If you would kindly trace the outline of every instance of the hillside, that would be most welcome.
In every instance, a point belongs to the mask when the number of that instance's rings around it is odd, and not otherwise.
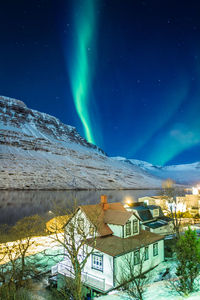
[[[173,179],[176,183],[181,184],[192,185],[199,184],[200,180],[200,162],[197,162],[189,164],[174,165],[168,166],[163,166],[153,165],[147,162],[139,160],[133,159],[129,159],[122,157],[116,157],[112,159],[115,159],[116,161],[120,161],[130,165],[137,166],[139,167],[150,174],[158,177],[163,180],[169,178]]]
[[[155,176],[150,174],[145,170],[136,165],[130,164],[110,158],[99,148],[89,143],[79,135],[75,127],[63,124],[60,120],[52,116],[30,109],[21,101],[1,96],[0,99],[0,189],[125,189],[148,188],[157,188],[161,186],[161,180]]]

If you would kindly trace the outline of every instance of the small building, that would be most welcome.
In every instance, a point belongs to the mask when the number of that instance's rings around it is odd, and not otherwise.
[[[102,293],[107,293],[119,285],[120,279],[127,256],[133,258],[132,262],[135,272],[142,260],[142,272],[146,272],[157,265],[164,260],[164,243],[163,236],[157,234],[150,231],[140,229],[140,216],[134,211],[127,211],[121,203],[107,203],[107,196],[101,196],[101,203],[94,205],[85,205],[79,206],[75,214],[71,219],[78,217],[79,225],[81,224],[81,230],[84,230],[84,234],[89,234],[85,242],[92,251],[82,271],[82,280],[85,286]],[[70,261],[65,257],[62,261],[52,268],[52,275],[61,274],[68,277],[72,276],[68,269],[73,267]],[[71,224],[69,219],[65,228]],[[94,228],[96,228],[96,235],[94,238]],[[98,221],[93,217],[98,215]]]
[[[145,230],[158,234],[164,235],[168,235],[173,233],[173,227],[174,229],[173,223],[171,218],[165,216],[160,206],[156,205],[147,205],[143,203],[136,203],[132,206],[128,208],[126,208],[130,211],[132,210],[137,217],[139,218],[141,226],[142,229]]]
[[[161,207],[163,209],[161,210],[167,211],[168,209],[168,200],[165,198],[161,196],[144,196],[146,197],[142,197],[138,198],[138,202],[142,203],[143,205],[143,203],[147,205],[157,205]]]

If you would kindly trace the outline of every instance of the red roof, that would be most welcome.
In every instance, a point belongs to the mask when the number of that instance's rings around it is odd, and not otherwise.
[[[104,222],[108,224],[121,225],[125,225],[128,220],[130,219],[133,214],[132,212],[124,211],[119,211],[108,209],[110,210],[106,210],[104,216]]]
[[[90,221],[97,227],[97,232],[102,236],[110,235],[113,233],[112,231],[106,223],[105,220],[105,215],[108,210],[117,211],[119,211],[127,213],[126,209],[124,207],[121,203],[117,202],[113,203],[106,203],[106,207],[109,209],[104,210],[103,206],[101,203],[93,205],[83,205],[79,207],[85,214]]]

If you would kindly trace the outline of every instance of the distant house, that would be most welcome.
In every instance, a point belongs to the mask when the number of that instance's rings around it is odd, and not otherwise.
[[[185,196],[178,196],[177,195],[176,200],[171,199],[171,201],[162,196],[148,196],[139,198],[138,201],[142,203],[146,203],[148,205],[160,205],[164,212],[183,212],[183,213],[187,211],[188,212],[192,215],[194,216],[198,214],[200,215],[200,195],[198,194],[185,194]]]
[[[154,267],[164,260],[164,242],[162,236],[146,230],[141,230],[140,225],[140,216],[133,211],[127,211],[121,203],[107,203],[107,196],[101,196],[101,203],[94,205],[83,205],[78,208],[73,218],[78,216],[81,223],[81,229],[90,233],[86,242],[88,247],[93,247],[93,250],[82,272],[82,280],[85,286],[89,287],[92,289],[105,293],[116,287],[119,283],[124,261],[127,255],[133,255],[133,265],[137,267],[140,262],[141,256],[144,256],[143,269],[143,273]],[[62,274],[62,276],[71,276],[69,271],[70,261],[65,258],[65,259],[52,268],[52,274]],[[96,228],[97,235],[96,233],[95,244],[93,235],[94,231],[91,228]],[[98,216],[98,222],[94,219],[94,215]],[[70,220],[69,220],[66,227],[70,225]]]
[[[145,203],[147,205],[155,205],[162,206],[160,207],[164,210],[168,210],[168,203],[167,199],[166,199],[162,196],[147,196],[139,198],[138,197],[138,202]]]
[[[156,205],[145,205],[142,203],[134,203],[136,204],[131,207],[126,208],[130,211],[134,211],[132,212],[139,218],[142,230],[146,230],[155,233],[163,235],[173,234],[173,226],[172,219],[168,217],[164,216],[163,212],[160,206]]]
[[[181,204],[185,207],[185,211],[187,211],[193,216],[197,215],[198,213],[200,216],[200,195],[192,194],[187,194],[183,197],[176,197],[177,202]]]

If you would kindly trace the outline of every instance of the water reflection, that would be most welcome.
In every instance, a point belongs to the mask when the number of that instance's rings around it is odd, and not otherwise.
[[[10,191],[0,190],[0,224],[14,224],[18,220],[23,217],[32,215],[37,214],[43,215],[51,211],[56,207],[64,208],[68,205],[71,205],[75,199],[81,204],[94,204],[100,202],[100,194],[107,194],[109,202],[123,202],[127,199],[131,199],[132,201],[136,201],[139,197],[156,195],[160,194],[158,190],[114,190],[82,191],[17,191]]]

